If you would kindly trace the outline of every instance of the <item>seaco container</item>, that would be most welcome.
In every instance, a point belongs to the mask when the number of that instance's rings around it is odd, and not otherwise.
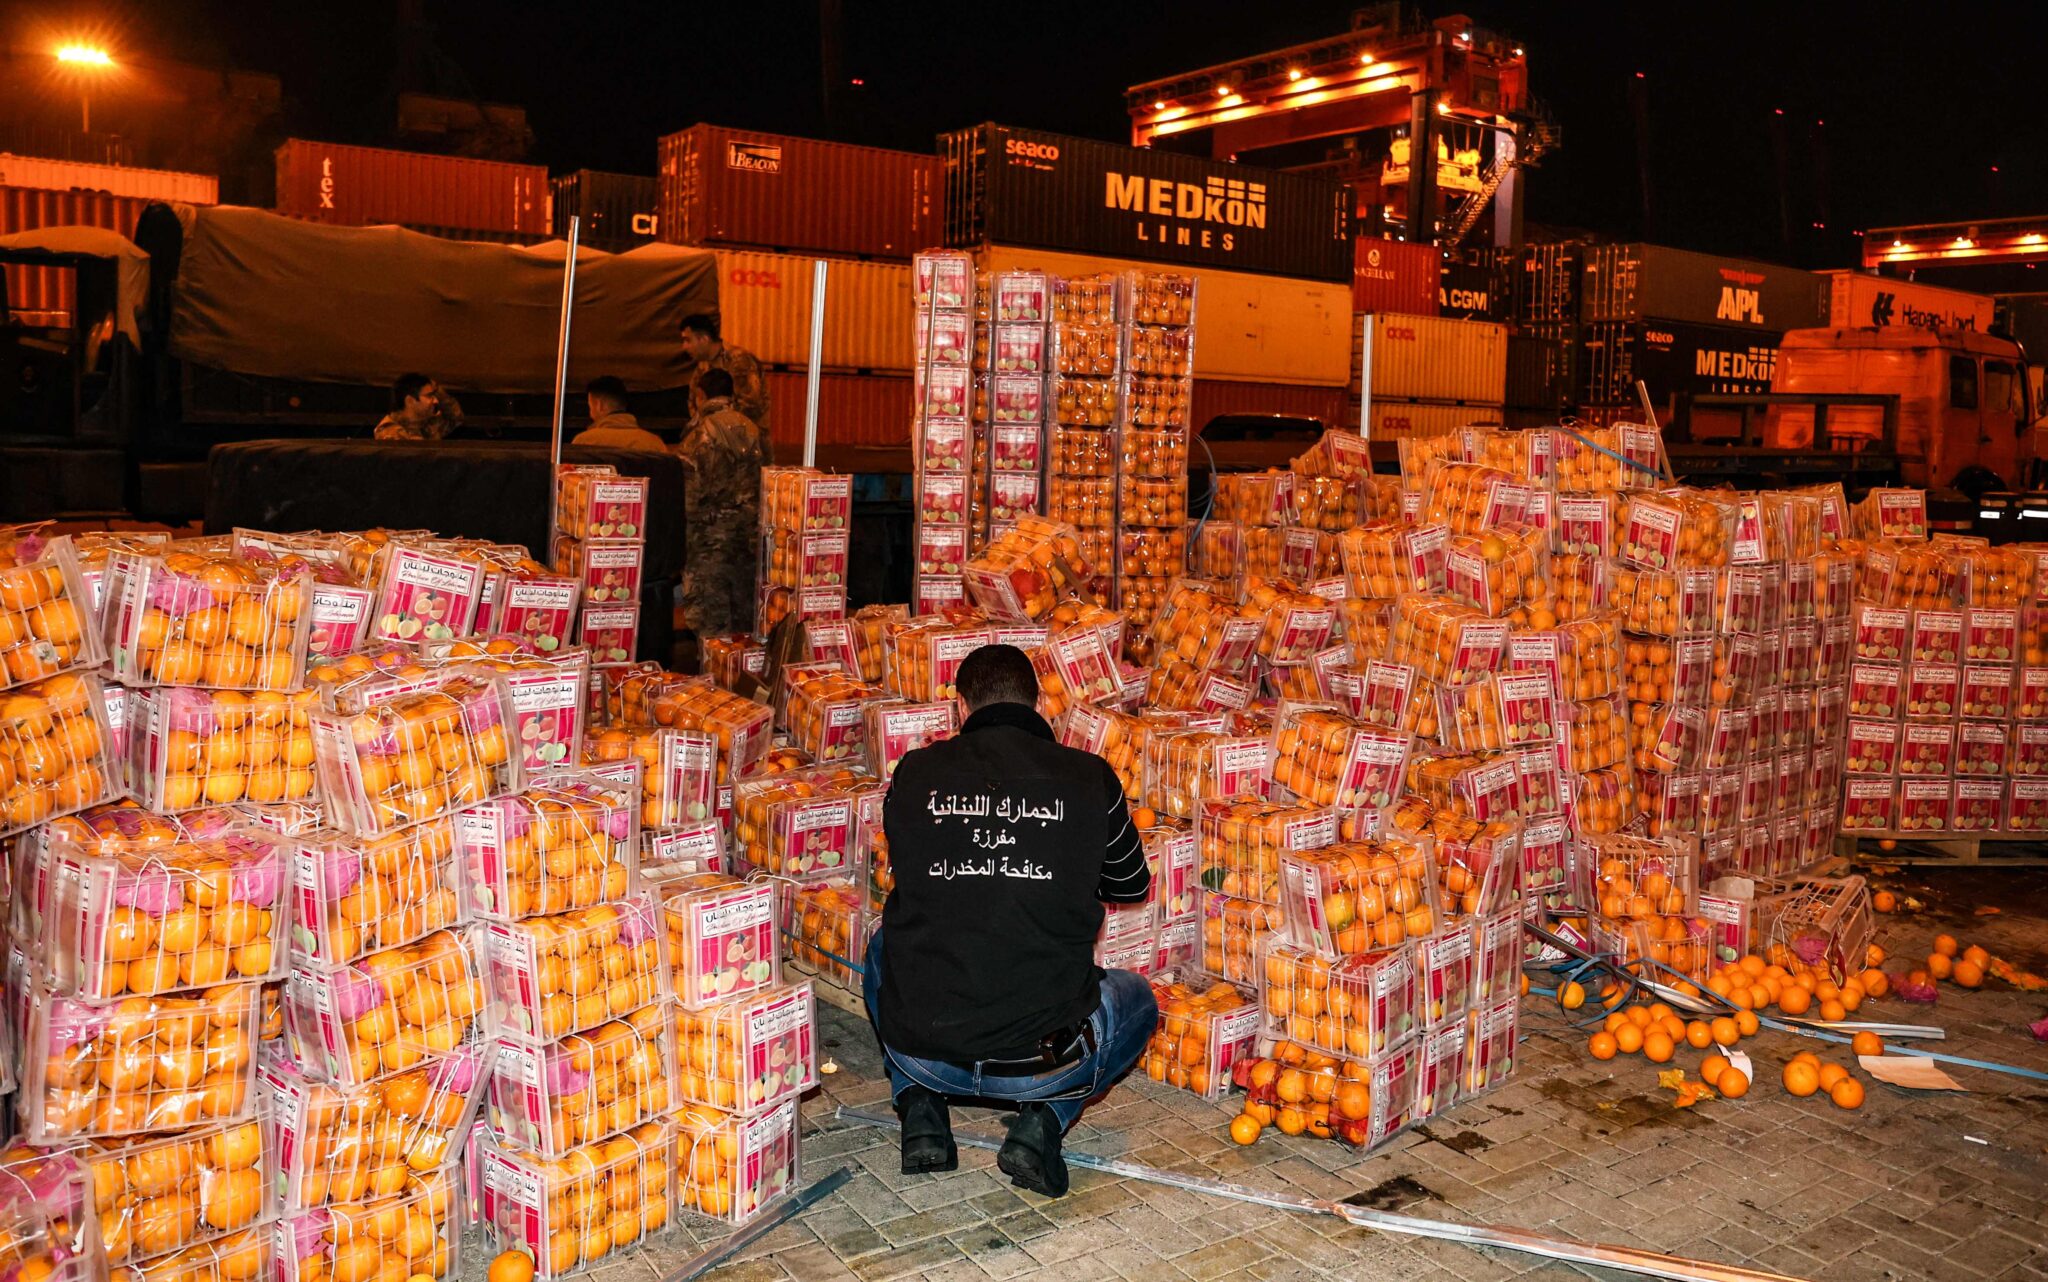
[[[1191,276],[1198,282],[1193,359],[1195,375],[1200,379],[1343,387],[1350,379],[1351,291],[1343,284],[1176,265],[1166,269]],[[1135,270],[1162,270],[1161,264],[1008,246],[984,247],[977,255],[977,265],[985,271],[1042,270],[1067,278]]]
[[[808,367],[814,257],[739,250],[717,250],[719,312],[723,336],[767,364]],[[822,357],[824,368],[905,372],[912,369],[915,343],[910,265],[842,259],[829,261]]]
[[[711,246],[726,245],[901,260],[938,242],[938,159],[932,156],[701,124],[661,138],[658,150],[658,235],[670,243]]]
[[[624,251],[656,240],[659,181],[653,177],[583,169],[551,179],[552,234],[558,238],[567,238],[570,217],[580,218],[579,242],[612,251]]]
[[[0,153],[0,186],[51,190],[105,193],[110,195],[205,205],[218,204],[218,179],[212,175],[78,162]]]
[[[542,167],[292,139],[276,148],[276,213],[311,221],[350,226],[392,223],[444,232],[514,233],[523,236],[546,236],[550,231],[548,174]]]
[[[1646,244],[1589,245],[1584,252],[1579,318],[1585,322],[1657,320],[1700,325],[1724,325],[1774,332],[1826,324],[1828,312],[1827,281],[1812,272],[1765,263],[1717,257]]]
[[[1369,386],[1373,400],[1429,401],[1498,406],[1505,401],[1507,327],[1498,323],[1391,314],[1359,315],[1354,328],[1354,387]]]
[[[1444,264],[1442,253],[1434,246],[1360,235],[1354,242],[1352,303],[1355,311],[1437,315]]]
[[[1351,282],[1354,256],[1349,191],[1338,183],[1196,157],[990,124],[940,136],[945,176],[945,243],[954,246],[1012,245],[1337,282]]]
[[[1985,333],[1994,321],[1995,300],[1989,296],[1848,270],[1820,272],[1829,282],[1830,309],[1827,324],[1835,328],[1884,328],[1892,326],[1959,329]]]

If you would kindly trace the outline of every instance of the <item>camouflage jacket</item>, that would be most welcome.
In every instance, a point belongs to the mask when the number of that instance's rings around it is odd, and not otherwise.
[[[462,416],[460,407],[453,397],[443,393],[441,409],[421,428],[407,423],[394,412],[387,415],[374,426],[373,439],[380,441],[436,441],[445,439],[461,428]]]
[[[694,525],[701,518],[720,521],[758,510],[761,469],[773,460],[768,434],[724,397],[708,400],[686,431],[678,450],[686,468],[686,518]]]
[[[722,369],[730,374],[734,385],[733,406],[759,427],[765,436],[769,430],[769,397],[760,362],[750,352],[727,344],[708,361],[698,364],[692,372],[690,386],[693,391],[706,369]]]

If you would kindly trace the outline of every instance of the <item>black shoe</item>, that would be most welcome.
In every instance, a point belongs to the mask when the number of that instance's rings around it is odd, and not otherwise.
[[[998,1154],[998,1167],[1011,1178],[1013,1184],[1053,1199],[1063,1196],[1069,1191],[1069,1174],[1061,1153],[1062,1128],[1049,1106],[1043,1103],[1033,1102],[1022,1105],[1016,1115],[1006,1121],[1009,1134]]]
[[[901,1124],[901,1168],[904,1175],[955,1171],[958,1166],[957,1148],[952,1135],[948,1106],[944,1097],[914,1084],[905,1090],[894,1102]]]

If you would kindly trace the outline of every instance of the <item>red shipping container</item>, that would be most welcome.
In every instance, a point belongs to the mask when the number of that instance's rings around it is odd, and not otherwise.
[[[1353,305],[1356,312],[1388,312],[1437,316],[1442,265],[1440,251],[1434,246],[1362,236],[1356,239],[1353,278]]]
[[[1271,414],[1315,418],[1328,427],[1345,425],[1348,390],[1343,387],[1318,387],[1281,384],[1210,380],[1199,378],[1194,379],[1191,400],[1191,425],[1198,433],[1214,416],[1234,414]]]
[[[547,236],[551,231],[549,179],[543,167],[288,139],[276,149],[276,213],[348,227],[390,223],[424,228]]]
[[[111,195],[99,192],[0,187],[0,236],[52,226],[85,226],[101,228],[132,238],[140,213],[150,202],[147,198]],[[66,268],[15,266],[5,268],[7,308],[18,322],[32,326],[68,326],[75,296],[75,274]]]
[[[821,376],[818,440],[822,446],[902,446],[907,460],[912,407],[911,379],[907,376],[827,374]],[[801,372],[767,372],[765,378],[772,408],[773,441],[777,462],[792,463],[801,461],[808,376]]]
[[[700,124],[660,139],[658,155],[659,201],[656,230],[663,241],[687,245],[729,245],[903,260],[940,239],[940,160],[931,156]]]

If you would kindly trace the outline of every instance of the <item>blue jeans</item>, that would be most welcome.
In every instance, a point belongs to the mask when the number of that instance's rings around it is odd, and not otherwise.
[[[1019,1103],[1037,1101],[1047,1103],[1064,1130],[1070,1128],[1089,1100],[1106,1090],[1137,1063],[1156,1028],[1159,1010],[1149,982],[1131,971],[1107,970],[1101,983],[1101,1001],[1091,1019],[1096,1049],[1081,1059],[1045,1073],[1027,1076],[988,1075],[947,1062],[920,1058],[891,1049],[881,1035],[876,1015],[882,976],[881,930],[875,931],[865,958],[864,995],[870,1021],[875,1027],[895,1099],[914,1084],[942,1095]]]

